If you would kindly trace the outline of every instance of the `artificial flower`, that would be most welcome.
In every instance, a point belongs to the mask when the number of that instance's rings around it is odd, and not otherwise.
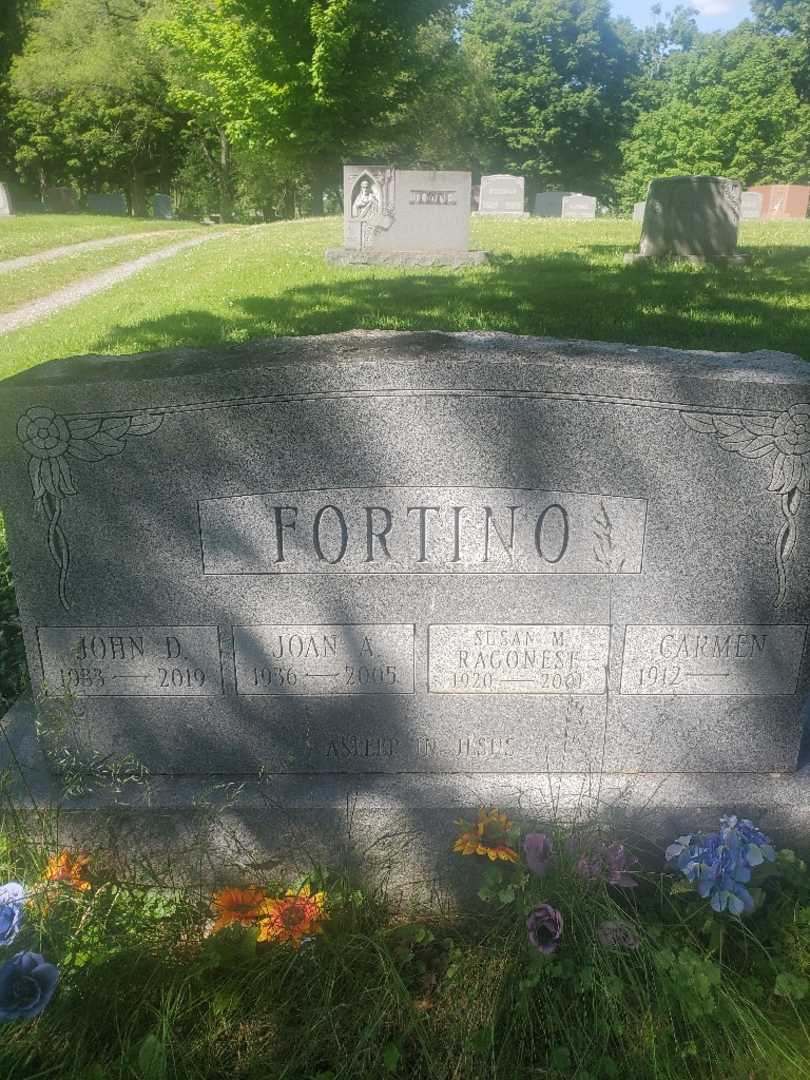
[[[59,979],[59,973],[55,966],[45,962],[41,955],[30,951],[18,953],[0,967],[0,1021],[32,1018],[44,1009],[53,995]]]
[[[524,839],[523,846],[528,867],[535,875],[542,876],[550,869],[552,860],[553,850],[552,840],[544,834],[530,833]]]
[[[80,854],[74,856],[64,849],[59,855],[49,857],[44,877],[49,882],[65,883],[80,891],[88,891],[92,885],[82,876],[90,860],[88,855]]]
[[[458,826],[464,830],[454,844],[453,850],[463,855],[479,855],[488,857],[492,861],[503,860],[509,862],[517,862],[519,857],[517,852],[505,843],[514,827],[505,814],[494,809],[487,812],[481,808],[479,812],[478,822],[474,825],[461,821],[457,822]]]
[[[561,940],[563,929],[563,915],[549,904],[541,904],[533,909],[527,920],[528,939],[530,944],[540,952],[547,955],[553,953],[557,948]]]
[[[266,894],[263,890],[256,888],[244,888],[232,887],[222,889],[214,894],[212,898],[212,907],[217,915],[212,927],[214,933],[234,923],[246,926],[255,922],[258,917],[260,906],[266,898]]]
[[[23,904],[25,897],[25,889],[20,883],[12,881],[0,886],[0,946],[10,946],[19,932],[23,914]]]
[[[298,890],[288,890],[282,898],[265,899],[258,909],[259,931],[257,941],[289,941],[298,949],[302,939],[320,931],[324,915],[326,894],[321,891],[313,894],[307,883]]]

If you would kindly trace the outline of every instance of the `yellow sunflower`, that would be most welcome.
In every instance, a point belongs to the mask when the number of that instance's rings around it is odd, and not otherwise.
[[[91,888],[90,882],[83,878],[83,874],[90,860],[88,855],[80,854],[72,855],[66,849],[58,854],[49,857],[44,876],[44,881],[63,883],[67,884],[80,891],[85,891]]]
[[[519,857],[517,852],[505,843],[514,827],[512,823],[505,814],[493,808],[487,813],[482,807],[479,811],[478,823],[473,825],[463,821],[456,822],[463,831],[453,846],[453,850],[463,855],[479,855],[488,857],[492,861],[502,860],[509,862],[517,862]]]
[[[218,916],[211,927],[213,934],[225,927],[237,922],[244,926],[250,925],[258,918],[260,906],[266,898],[266,894],[263,890],[256,888],[237,888],[233,887],[223,889],[215,893],[212,898],[212,907]]]
[[[260,929],[257,941],[289,941],[298,949],[301,939],[321,930],[321,923],[324,917],[325,892],[312,893],[307,883],[298,890],[288,890],[282,898],[266,899],[259,908],[258,915]]]

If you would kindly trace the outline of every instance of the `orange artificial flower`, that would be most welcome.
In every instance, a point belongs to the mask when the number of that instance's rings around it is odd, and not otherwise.
[[[463,831],[453,846],[453,850],[463,855],[479,855],[488,857],[491,861],[502,860],[509,862],[517,862],[519,857],[517,852],[505,843],[510,832],[515,827],[506,815],[493,808],[487,813],[483,808],[479,810],[479,818],[476,826],[460,820],[457,824]]]
[[[223,889],[215,893],[212,898],[212,907],[218,915],[212,927],[212,932],[215,933],[225,927],[237,922],[243,926],[251,925],[257,919],[260,907],[267,894],[261,889],[232,887]]]
[[[288,890],[282,898],[265,900],[259,911],[260,930],[257,941],[289,941],[298,949],[301,939],[321,930],[320,924],[324,916],[325,892],[319,892],[312,894],[309,885],[305,884],[300,890]]]
[[[46,881],[67,884],[80,891],[88,891],[92,885],[82,876],[90,860],[89,855],[79,854],[73,856],[65,849],[57,855],[49,857],[44,877]]]

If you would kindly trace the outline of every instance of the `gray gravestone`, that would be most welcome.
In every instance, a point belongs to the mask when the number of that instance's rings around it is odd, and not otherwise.
[[[128,212],[125,198],[122,192],[108,193],[90,193],[87,197],[87,210],[97,214],[116,216],[126,216]]]
[[[386,167],[348,165],[344,167],[344,248],[326,250],[326,261],[338,264],[371,263],[386,265],[440,265],[461,266],[485,262],[485,253],[469,250],[471,176],[470,172],[402,170]]]
[[[572,220],[589,220],[596,218],[597,199],[594,197],[578,193],[574,193],[562,198],[562,218]]]
[[[73,192],[71,187],[60,187],[48,188],[46,191],[46,202],[48,210],[53,213],[69,213],[74,212],[77,208]]]
[[[522,338],[504,334],[352,333],[319,338],[276,339],[240,347],[53,361],[6,380],[0,402],[0,489],[33,688],[54,706],[76,702],[77,728],[100,754],[133,754],[164,781],[166,807],[190,806],[200,778],[240,780],[263,772],[278,813],[259,813],[255,828],[272,849],[277,821],[297,813],[315,836],[314,813],[351,805],[379,820],[432,829],[443,852],[459,806],[539,806],[553,776],[583,791],[591,774],[653,778],[682,822],[707,799],[738,806],[740,791],[783,792],[767,775],[795,769],[809,679],[810,523],[803,495],[810,443],[810,366],[775,353],[723,354]],[[30,724],[30,713],[19,705],[6,725]]]
[[[758,220],[762,217],[763,197],[762,193],[757,191],[744,191],[741,196],[741,201],[740,220]]]
[[[172,199],[170,195],[157,193],[153,195],[153,215],[156,219],[165,220],[173,220],[174,216]]]
[[[648,258],[682,258],[697,262],[714,261],[743,261],[748,257],[737,251],[737,241],[742,185],[737,181],[711,176],[682,176],[655,179],[651,182],[646,203],[639,254],[626,254],[625,261],[631,262]]]
[[[535,197],[533,216],[556,218],[562,218],[563,199],[573,194],[572,192],[556,191],[546,191],[538,193]]]
[[[480,185],[472,185],[471,190],[471,211],[477,211],[479,207],[481,186]]]
[[[634,204],[632,218],[633,221],[643,221],[646,204],[646,201],[640,201],[635,203]]]
[[[483,215],[495,215],[517,217],[524,217],[529,216],[524,208],[524,177],[505,174],[482,175],[478,212]]]
[[[0,182],[0,217],[11,216],[15,213],[8,185],[4,183]]]

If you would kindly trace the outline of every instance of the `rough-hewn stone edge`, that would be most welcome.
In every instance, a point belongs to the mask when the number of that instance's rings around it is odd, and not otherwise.
[[[436,266],[455,268],[481,265],[487,262],[489,257],[488,253],[483,251],[425,250],[393,250],[333,248],[325,250],[326,263],[343,266],[356,265],[401,266],[429,267]]]
[[[671,253],[656,255],[645,255],[638,253],[625,253],[623,260],[626,265],[630,264],[654,262],[658,263],[672,261],[690,262],[695,265],[720,264],[733,265],[745,265],[750,263],[752,257],[751,253],[743,252],[738,252],[732,255],[724,256],[719,255],[713,256],[686,255]]]

